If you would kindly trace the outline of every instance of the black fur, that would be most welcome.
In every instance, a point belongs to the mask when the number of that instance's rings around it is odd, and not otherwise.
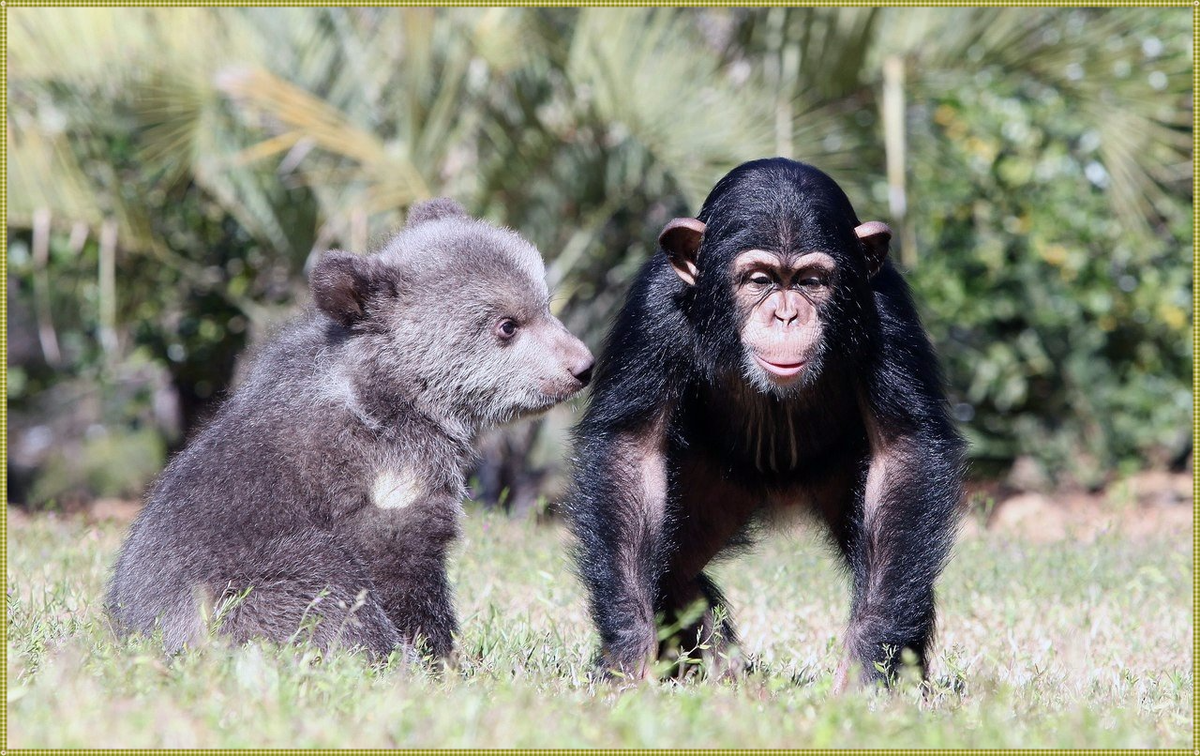
[[[832,179],[809,165],[772,158],[740,165],[714,187],[697,218],[706,224],[694,287],[680,280],[661,251],[643,266],[612,328],[597,366],[589,408],[576,430],[575,477],[566,509],[577,543],[578,570],[587,588],[607,667],[646,675],[646,654],[655,655],[655,616],[666,622],[698,595],[714,608],[724,602],[702,569],[772,508],[805,505],[824,519],[854,578],[847,652],[868,681],[894,665],[898,649],[911,648],[923,662],[934,628],[934,585],[953,543],[964,465],[964,444],[948,416],[937,361],[903,279],[888,261],[872,276],[885,250],[857,239],[858,220],[846,195]],[[825,332],[798,392],[781,396],[757,390],[737,371],[744,358],[730,267],[739,252],[752,249],[828,252],[837,269],[831,300],[817,310]],[[639,470],[629,459],[645,459],[648,449],[661,449],[666,497],[656,505]],[[867,501],[868,471],[877,468],[875,496]],[[768,449],[756,454],[750,448],[760,431]],[[792,464],[788,442],[798,445],[798,458]]]

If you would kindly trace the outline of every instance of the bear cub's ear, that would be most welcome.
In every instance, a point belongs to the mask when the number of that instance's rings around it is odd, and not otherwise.
[[[366,316],[366,301],[379,282],[374,261],[360,255],[337,250],[332,250],[323,255],[310,273],[310,286],[316,306],[343,326],[350,327]]]
[[[415,203],[409,209],[405,228],[410,228],[419,224],[449,217],[458,216],[469,217],[463,206],[453,199],[442,197]]]

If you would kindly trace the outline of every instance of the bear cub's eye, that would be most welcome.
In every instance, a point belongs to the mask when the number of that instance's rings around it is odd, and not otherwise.
[[[502,340],[507,341],[515,336],[519,327],[516,321],[511,318],[504,318],[498,322],[495,328],[496,335]]]

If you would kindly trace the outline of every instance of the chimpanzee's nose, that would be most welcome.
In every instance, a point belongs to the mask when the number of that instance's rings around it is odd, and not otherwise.
[[[572,369],[572,373],[576,379],[580,382],[582,386],[587,386],[591,379],[594,365],[594,360],[589,353],[585,361],[580,362]]]

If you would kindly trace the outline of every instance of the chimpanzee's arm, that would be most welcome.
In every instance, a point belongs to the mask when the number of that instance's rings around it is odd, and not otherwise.
[[[667,484],[667,472],[664,437],[660,422],[641,430],[590,439],[580,447],[579,472],[571,505],[572,527],[576,535],[581,577],[589,593],[590,610],[600,632],[604,667],[636,678],[647,675],[658,648],[654,615],[655,599],[663,562]]]
[[[922,667],[935,624],[934,584],[948,556],[956,529],[955,510],[961,490],[958,441],[925,434],[914,436],[890,436],[880,431],[872,432],[872,454],[861,508],[861,521],[856,518],[848,554],[854,578],[853,599],[847,645],[850,655],[862,665],[865,680],[879,679],[882,673],[874,667],[877,662],[888,672],[906,647],[914,652]]]
[[[668,437],[672,407],[687,378],[679,373],[687,363],[681,356],[687,331],[670,303],[677,281],[661,256],[642,271],[616,321],[597,365],[589,407],[576,432],[575,474],[566,509],[575,538],[580,576],[588,591],[592,616],[600,631],[605,665],[630,675],[643,676],[658,650],[653,608],[666,549],[664,542],[668,489]]]
[[[957,527],[956,513],[962,494],[964,444],[949,419],[934,356],[905,286],[890,266],[880,273],[876,299],[881,316],[881,346],[863,397],[862,407],[870,442],[871,456],[860,509],[853,513],[846,553],[854,575],[854,595],[846,647],[851,657],[861,665],[865,680],[880,679],[877,663],[889,672],[905,647],[914,652],[922,665],[935,625],[934,584],[949,555]],[[837,682],[844,685],[846,669],[842,668]]]

